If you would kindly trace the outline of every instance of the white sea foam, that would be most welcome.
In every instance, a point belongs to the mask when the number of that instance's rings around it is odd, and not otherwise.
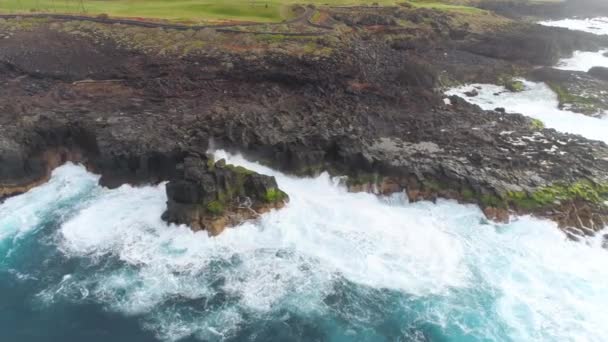
[[[590,18],[578,19],[570,18],[559,20],[542,21],[538,23],[546,26],[550,26],[566,28],[573,30],[583,31],[599,35],[608,35],[608,17],[598,17],[596,18]]]
[[[542,121],[546,127],[573,134],[578,134],[590,139],[600,140],[608,143],[608,121],[607,117],[599,118],[591,117],[558,108],[558,101],[557,96],[546,84],[527,81],[523,81],[526,89],[521,92],[510,92],[501,86],[489,84],[473,84],[451,89],[445,93],[449,95],[458,95],[470,102],[478,105],[484,109],[489,110],[499,107],[505,108],[508,113],[520,113]],[[475,88],[480,95],[473,97],[467,97],[464,93]]]
[[[608,53],[608,49],[595,52],[583,51],[575,51],[572,57],[563,59],[559,61],[555,68],[564,70],[583,71],[587,72],[590,69],[595,66],[608,67],[608,58],[604,53]]]
[[[50,182],[0,205],[0,243],[35,231],[51,216],[60,216],[61,226],[55,233],[56,243],[66,257],[89,260],[91,272],[67,274],[39,294],[48,304],[65,297],[75,301],[98,301],[109,310],[140,317],[145,327],[155,332],[160,339],[173,341],[190,336],[212,341],[233,337],[249,317],[260,318],[280,310],[305,315],[332,315],[324,299],[335,291],[336,282],[349,281],[365,289],[360,296],[377,289],[391,289],[405,296],[391,305],[413,308],[417,323],[439,325],[450,339],[504,341],[603,341],[608,334],[608,310],[608,252],[601,248],[601,236],[582,243],[570,242],[551,222],[524,217],[505,225],[489,224],[477,208],[446,201],[407,204],[403,195],[382,199],[369,194],[350,194],[327,175],[306,179],[293,178],[221,151],[215,156],[277,178],[280,187],[292,197],[287,208],[264,215],[259,221],[246,223],[213,238],[202,232],[195,233],[185,226],[166,225],[159,219],[167,201],[163,185],[135,188],[127,185],[113,191],[96,186],[97,177],[72,164],[57,168]],[[607,142],[606,121],[558,110],[556,95],[545,85],[525,81],[526,92],[493,94],[505,90],[499,86],[481,85],[480,96],[467,99],[489,109],[502,107],[540,119],[549,127]],[[370,304],[362,297],[350,303],[361,307],[348,313],[348,319],[367,324]],[[459,94],[471,87],[451,91]]]
[[[73,164],[67,164],[53,172],[53,180],[33,189],[22,195],[9,198],[0,206],[0,243],[7,239],[18,239],[35,229],[51,214],[69,214],[60,209],[72,206],[74,201],[85,196],[90,192],[95,191],[98,177],[82,171],[82,168]]]
[[[368,194],[349,194],[326,175],[309,179],[292,178],[243,159],[219,152],[227,161],[276,177],[280,187],[290,194],[291,202],[285,209],[265,215],[259,221],[246,223],[213,238],[202,232],[194,233],[184,226],[167,226],[160,219],[166,197],[162,186],[134,188],[127,186],[114,190],[98,189],[97,195],[79,204],[75,215],[69,217],[57,232],[57,240],[66,257],[89,258],[98,270],[92,275],[70,275],[41,293],[41,298],[51,302],[59,296],[66,296],[74,300],[97,300],[116,312],[143,317],[144,325],[166,341],[193,335],[201,339],[216,340],[233,336],[248,312],[258,316],[284,309],[302,314],[328,315],[328,308],[323,299],[334,291],[333,284],[341,278],[372,289],[392,289],[414,298],[397,304],[405,306],[416,304],[411,300],[430,301],[420,307],[419,320],[466,332],[471,339],[545,341],[601,341],[608,333],[608,313],[603,306],[608,300],[608,252],[594,242],[587,244],[569,242],[553,223],[524,217],[508,225],[487,224],[478,208],[450,202],[405,204],[403,197],[396,196],[384,200]],[[75,167],[69,166],[58,170],[46,189],[53,192],[47,196],[64,196],[57,185],[77,178],[86,185],[94,178],[82,168],[74,175]],[[204,301],[207,308],[188,311],[188,305],[166,305],[177,298],[183,301]],[[118,258],[123,265],[118,268],[111,258]],[[220,293],[224,296],[217,304],[211,304]]]
[[[349,194],[326,175],[313,179],[293,179],[259,167],[255,168],[278,175],[281,187],[292,195],[288,208],[264,216],[259,222],[250,222],[212,239],[205,233],[194,233],[187,227],[166,226],[160,219],[166,198],[163,186],[136,188],[125,186],[116,190],[103,190],[98,197],[90,201],[72,218],[63,224],[59,233],[61,248],[67,255],[75,257],[90,257],[102,264],[112,255],[138,270],[122,268],[99,274],[91,279],[70,278],[60,289],[55,286],[41,296],[49,298],[64,291],[78,298],[85,292],[102,299],[113,309],[129,314],[140,314],[150,311],[167,300],[174,297],[197,298],[212,296],[218,291],[211,287],[215,280],[222,279],[222,291],[239,297],[239,305],[246,310],[269,312],[278,305],[296,308],[301,312],[323,311],[323,299],[330,291],[336,276],[367,286],[397,289],[420,296],[445,293],[450,287],[464,286],[467,282],[468,272],[462,261],[464,251],[459,242],[451,237],[445,222],[429,215],[427,206],[414,206],[406,211],[399,205],[390,205],[369,194]],[[212,325],[206,315],[202,321],[166,323],[164,319],[153,319],[147,324],[155,326],[159,336],[179,338],[189,334],[210,335],[213,331],[228,334],[227,325]],[[214,320],[225,315],[235,322],[238,316],[230,306],[217,311]],[[249,165],[242,159],[231,158],[231,162]],[[162,317],[179,315],[174,312],[160,312]],[[221,269],[213,271],[215,263],[222,263]]]
[[[608,58],[604,54],[608,52],[608,49],[595,52],[583,51],[575,51],[572,57],[560,60],[556,67],[563,70],[586,71],[595,66],[608,67]],[[553,21],[542,21],[538,23],[542,25],[560,27],[593,33],[599,35],[608,35],[608,17],[598,17],[600,18],[578,19],[571,18]]]

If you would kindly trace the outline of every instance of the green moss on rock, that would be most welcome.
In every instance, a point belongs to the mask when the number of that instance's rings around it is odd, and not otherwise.
[[[270,188],[272,189],[268,189],[264,195],[264,200],[269,203],[276,203],[285,199],[286,194],[282,191],[276,188]]]
[[[512,77],[508,76],[504,76],[499,78],[499,83],[503,86],[508,90],[512,92],[521,92],[525,90],[525,86],[523,82],[519,80],[513,79]]]
[[[210,201],[206,206],[207,211],[213,215],[219,216],[219,215],[223,214],[225,208],[223,203],[219,201]]]
[[[545,128],[545,127],[544,123],[540,120],[536,119],[531,119],[531,128],[535,130],[541,130]]]
[[[473,200],[475,195],[473,191],[470,189],[466,188],[461,191],[462,198],[466,201],[469,202]]]
[[[480,201],[483,207],[505,208],[507,207],[507,202],[503,199],[498,196],[490,194],[485,194],[480,196]]]
[[[598,101],[595,99],[572,94],[566,88],[559,84],[552,82],[548,82],[547,84],[557,95],[560,106],[564,106],[566,104],[576,105],[578,107],[583,108],[587,111],[593,112],[597,110],[597,106],[599,105]]]
[[[227,165],[226,164],[226,168],[234,172],[239,175],[243,175],[245,176],[249,175],[254,174],[254,172],[241,166]]]
[[[604,204],[605,201],[608,201],[608,183],[600,184],[593,183],[587,180],[583,180],[567,185],[561,184],[557,184],[541,188],[530,194],[523,192],[511,192],[507,193],[507,200],[514,205],[519,208],[531,210],[547,207],[565,201],[580,200],[596,204]]]
[[[423,182],[423,187],[434,192],[439,192],[443,190],[449,190],[450,186],[447,184],[443,182],[433,179],[425,179]]]

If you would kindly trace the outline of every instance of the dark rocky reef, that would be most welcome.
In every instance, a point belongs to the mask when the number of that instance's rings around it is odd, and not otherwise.
[[[608,81],[601,79],[602,68],[594,68],[594,71],[585,72],[561,70],[550,68],[540,68],[532,71],[526,76],[528,79],[540,82],[544,82],[558,95],[559,105],[560,109],[565,109],[591,116],[602,117],[608,109],[608,93],[605,92],[608,87]]]
[[[588,74],[595,78],[603,81],[608,82],[608,68],[604,67],[593,67],[589,69]]]
[[[197,154],[190,154],[179,167],[178,176],[167,184],[166,188],[168,200],[166,212],[162,216],[164,220],[171,223],[186,224],[195,230],[205,230],[211,235],[219,235],[226,227],[236,225],[250,219],[254,219],[269,210],[282,208],[288,200],[288,196],[278,188],[276,181],[273,177],[258,174],[244,168],[227,165],[223,159],[213,164],[213,159]]]
[[[554,1],[537,1],[515,0],[481,0],[476,2],[476,6],[480,8],[493,11],[501,15],[513,18],[524,18],[529,17],[558,19],[568,17],[591,17],[604,16],[608,15],[608,3],[603,0],[576,0]]]
[[[168,209],[163,218],[217,234],[224,227],[282,205],[284,198],[273,179],[211,161],[204,154],[211,139],[220,147],[240,152],[285,172],[309,176],[323,171],[348,176],[347,185],[354,191],[372,191],[385,194],[406,191],[411,201],[444,198],[479,204],[489,217],[506,221],[511,213],[528,213],[552,219],[580,234],[589,234],[603,227],[608,217],[608,145],[543,128],[524,116],[482,110],[454,96],[446,105],[440,87],[464,81],[490,81],[528,71],[535,64],[547,64],[574,49],[608,46],[601,38],[526,24],[494,24],[494,15],[467,27],[465,18],[426,9],[422,11],[403,7],[390,20],[376,21],[372,8],[365,8],[366,13],[322,36],[296,37],[196,31],[188,32],[79,22],[10,20],[0,23],[0,95],[0,187],[2,195],[14,195],[46,180],[53,168],[65,161],[80,162],[101,175],[101,183],[112,188],[124,183],[141,184],[167,181]],[[507,50],[504,39],[522,49]],[[86,51],[86,58],[79,58],[72,51]],[[401,20],[420,23],[400,27]]]
[[[548,27],[534,24],[526,24],[518,23],[504,29],[488,34],[472,36],[469,40],[462,42],[462,49],[483,56],[515,62],[524,62],[536,65],[551,66],[558,62],[559,58],[570,55],[574,50],[597,51],[608,43],[608,36],[599,36],[584,32],[570,30],[563,28]]]

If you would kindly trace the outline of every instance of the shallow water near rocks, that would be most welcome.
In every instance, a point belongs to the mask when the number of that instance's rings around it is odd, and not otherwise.
[[[0,204],[0,335],[4,341],[106,341],[109,337],[116,341],[242,341],[525,341],[602,341],[608,333],[608,313],[603,306],[608,300],[608,251],[601,248],[599,236],[584,243],[572,243],[550,222],[524,217],[507,225],[489,224],[477,208],[448,201],[407,204],[403,195],[380,199],[373,195],[349,193],[327,175],[306,179],[293,178],[221,151],[216,154],[229,162],[277,177],[278,185],[290,194],[291,202],[284,210],[272,212],[214,238],[181,226],[166,226],[160,219],[166,198],[163,185],[109,190],[96,185],[98,177],[71,163],[56,169],[49,183]]]
[[[559,20],[555,20],[543,21],[539,22],[540,25],[568,28],[568,29],[582,31],[600,35],[608,35],[608,17],[599,17],[595,18],[586,18],[580,19],[574,18],[570,18]]]
[[[572,57],[563,59],[559,61],[555,68],[563,70],[583,71],[586,72],[590,69],[595,66],[604,67],[608,67],[608,56],[604,55],[608,52],[608,50],[601,50],[596,52],[580,51],[575,51]]]
[[[478,105],[483,109],[490,110],[500,107],[511,113],[520,113],[542,121],[547,128],[552,128],[562,132],[577,134],[590,139],[600,140],[608,143],[608,118],[605,116],[601,118],[592,117],[558,108],[558,97],[546,84],[522,80],[526,89],[521,92],[510,92],[501,86],[489,84],[471,84],[451,89],[446,92],[447,95],[457,95],[465,99],[469,102]],[[476,89],[479,95],[474,97],[466,97],[465,92]]]
[[[562,132],[578,134],[587,138],[608,142],[608,116],[606,115],[600,118],[592,117],[566,110],[558,109],[559,101],[556,93],[543,83],[522,80],[526,89],[521,92],[510,92],[501,86],[490,84],[471,84],[446,90],[446,95],[457,95],[469,102],[478,105],[485,110],[492,110],[500,107],[511,113],[519,113],[542,121],[547,128],[552,128]],[[572,57],[560,60],[555,68],[567,70],[587,71],[594,66],[603,66],[608,67],[608,57],[603,55],[608,49],[596,52],[575,51]],[[598,18],[594,19],[568,19],[557,21],[551,21],[539,22],[543,25],[566,27],[574,30],[579,29],[598,34],[608,31],[608,18]],[[464,94],[474,89],[480,94],[474,97],[469,97]],[[591,25],[595,29],[581,29]]]
[[[595,66],[608,67],[608,57],[604,55],[608,52],[605,48],[604,50],[594,52],[586,51],[575,51],[572,57],[563,59],[556,65],[556,69],[579,71],[586,71]],[[593,18],[579,19],[573,18],[551,21],[542,21],[538,23],[542,25],[559,27],[592,33],[598,35],[608,35],[608,17]]]

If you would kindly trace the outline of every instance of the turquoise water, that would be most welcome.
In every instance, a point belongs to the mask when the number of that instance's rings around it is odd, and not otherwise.
[[[132,341],[566,341],[603,341],[608,334],[608,311],[608,251],[600,247],[600,238],[581,243],[569,242],[553,223],[524,217],[504,226],[487,222],[477,208],[449,202],[408,204],[401,195],[382,200],[370,194],[350,194],[326,175],[311,179],[290,178],[236,156],[222,155],[230,162],[276,176],[280,186],[292,196],[288,207],[209,239],[205,233],[193,233],[187,227],[167,226],[159,219],[166,201],[163,186],[134,188],[126,186],[111,191],[97,186],[97,176],[87,173],[83,167],[69,164],[56,169],[50,182],[0,205],[0,341]]]
[[[160,219],[166,200],[164,185],[136,188],[125,186],[111,191],[97,186],[98,177],[71,163],[56,169],[50,182],[0,204],[0,341],[36,342],[41,341],[129,341],[451,341],[605,341],[608,334],[608,250],[602,249],[600,236],[580,243],[571,242],[550,222],[523,216],[507,225],[487,222],[478,208],[445,201],[408,204],[403,196],[381,199],[372,195],[348,193],[326,174],[314,179],[294,179],[235,156],[217,153],[231,162],[276,177],[281,188],[288,192],[292,200],[286,208],[212,238],[182,226],[166,226]],[[502,107],[544,120],[546,126],[606,141],[605,121],[557,109],[555,94],[542,84],[526,82],[526,92],[495,95],[498,86],[481,85],[479,97],[468,99],[488,108]],[[599,54],[577,54],[565,63],[573,68],[587,68],[589,57],[604,58]]]

